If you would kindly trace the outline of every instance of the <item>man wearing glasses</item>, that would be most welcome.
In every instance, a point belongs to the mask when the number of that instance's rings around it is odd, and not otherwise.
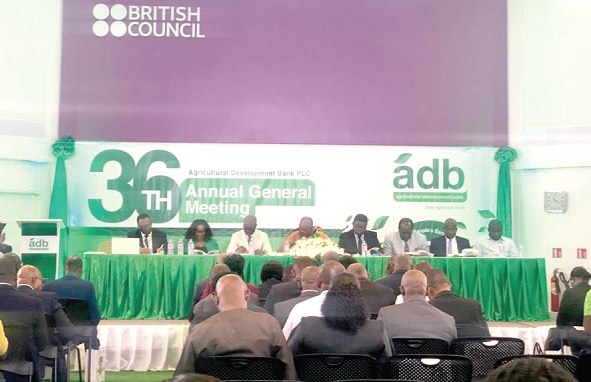
[[[151,218],[146,214],[139,214],[137,218],[137,224],[138,228],[137,230],[128,232],[127,236],[130,238],[139,238],[140,254],[150,254],[154,253],[163,254],[167,253],[167,236],[165,232],[157,229],[153,229]]]

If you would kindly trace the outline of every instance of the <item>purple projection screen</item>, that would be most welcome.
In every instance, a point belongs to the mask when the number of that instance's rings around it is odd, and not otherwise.
[[[77,140],[99,140],[133,142],[264,143],[441,146],[507,146],[507,6],[505,0],[122,0],[64,0],[60,121],[60,135],[69,134]]]

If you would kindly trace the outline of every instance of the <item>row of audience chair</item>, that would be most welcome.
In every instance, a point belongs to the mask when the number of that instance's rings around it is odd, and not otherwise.
[[[429,339],[395,339],[393,343],[396,354],[380,364],[372,357],[365,355],[335,354],[318,354],[300,355],[293,357],[299,380],[309,382],[362,381],[401,381],[466,382],[483,379],[491,370],[519,357],[543,357],[562,366],[582,381],[591,381],[591,376],[588,370],[584,370],[591,359],[591,355],[584,359],[576,356],[554,355],[524,356],[524,344],[521,339],[501,337],[458,339],[449,345],[444,341]],[[285,370],[282,362],[274,358],[258,357],[212,357],[196,361],[196,372],[215,376],[224,381],[266,381],[281,380]]]
[[[6,355],[0,359],[0,381],[2,381],[2,375],[7,382],[14,380],[21,380],[20,376],[28,377],[29,381],[31,382],[35,373],[33,360],[33,355],[28,347],[28,339],[32,334],[32,328],[28,326],[22,326],[3,324],[4,328],[5,334],[9,342],[9,347]],[[90,337],[91,333],[89,319],[89,310],[87,302],[81,300],[65,299],[59,299],[60,303],[71,322],[77,328],[79,333],[83,333]],[[82,340],[76,342],[70,342],[66,344],[61,344],[66,355],[66,368],[70,366],[70,355],[73,350],[77,352],[79,382],[83,382],[80,351],[78,347],[82,342]],[[57,346],[50,346],[38,354],[51,361],[52,374],[57,378]],[[48,332],[56,330],[55,321],[52,316],[46,315],[45,318]],[[69,371],[66,376],[69,380]]]

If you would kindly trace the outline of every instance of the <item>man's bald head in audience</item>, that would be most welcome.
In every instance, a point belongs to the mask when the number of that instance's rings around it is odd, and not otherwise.
[[[31,286],[34,290],[41,291],[43,283],[42,280],[42,276],[39,270],[35,267],[31,265],[23,265],[19,270],[17,274],[17,285],[27,285]]]
[[[420,271],[426,275],[427,275],[428,271],[433,269],[433,265],[430,262],[423,260],[414,264],[413,269]]]
[[[403,295],[405,301],[412,297],[419,297],[423,298],[426,296],[427,284],[427,279],[424,273],[418,270],[409,270],[403,275],[400,288]]]
[[[12,252],[4,253],[2,257],[13,262],[15,267],[15,270],[18,271],[22,266],[22,262],[20,257],[16,254]]]
[[[0,282],[9,284],[14,286],[16,282],[16,275],[17,273],[14,264],[11,260],[4,258],[0,258]]]
[[[215,264],[210,270],[209,276],[211,280],[218,274],[226,272],[231,272],[229,267],[225,264]]]
[[[242,308],[246,308],[249,295],[249,291],[244,281],[237,274],[228,274],[218,278],[215,288],[215,292],[212,296],[220,311]]]
[[[349,265],[347,269],[347,272],[355,276],[357,279],[362,280],[369,280],[370,276],[367,270],[363,264],[358,263],[354,263],[354,264]]]
[[[324,263],[325,263],[330,260],[336,261],[340,261],[339,260],[340,255],[335,251],[330,250],[323,254],[322,257],[321,262]]]
[[[299,257],[298,257],[294,260],[292,269],[291,273],[292,275],[293,281],[297,282],[301,276],[301,273],[304,268],[314,265],[314,261],[312,258],[305,256],[301,256]]]
[[[319,271],[319,268],[315,266],[306,266],[301,272],[301,276],[299,281],[299,285],[301,290],[318,290],[317,279]]]
[[[320,290],[326,290],[330,287],[330,283],[333,277],[341,273],[345,272],[344,266],[337,261],[330,260],[325,263],[321,265],[317,280],[317,284]]]

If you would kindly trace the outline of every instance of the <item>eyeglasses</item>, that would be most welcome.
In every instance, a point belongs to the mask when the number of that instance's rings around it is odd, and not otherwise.
[[[151,227],[152,225],[152,223],[147,223],[149,224],[140,225],[139,228],[144,228]]]
[[[194,232],[199,233],[206,233],[206,231],[204,230],[197,230]]]

